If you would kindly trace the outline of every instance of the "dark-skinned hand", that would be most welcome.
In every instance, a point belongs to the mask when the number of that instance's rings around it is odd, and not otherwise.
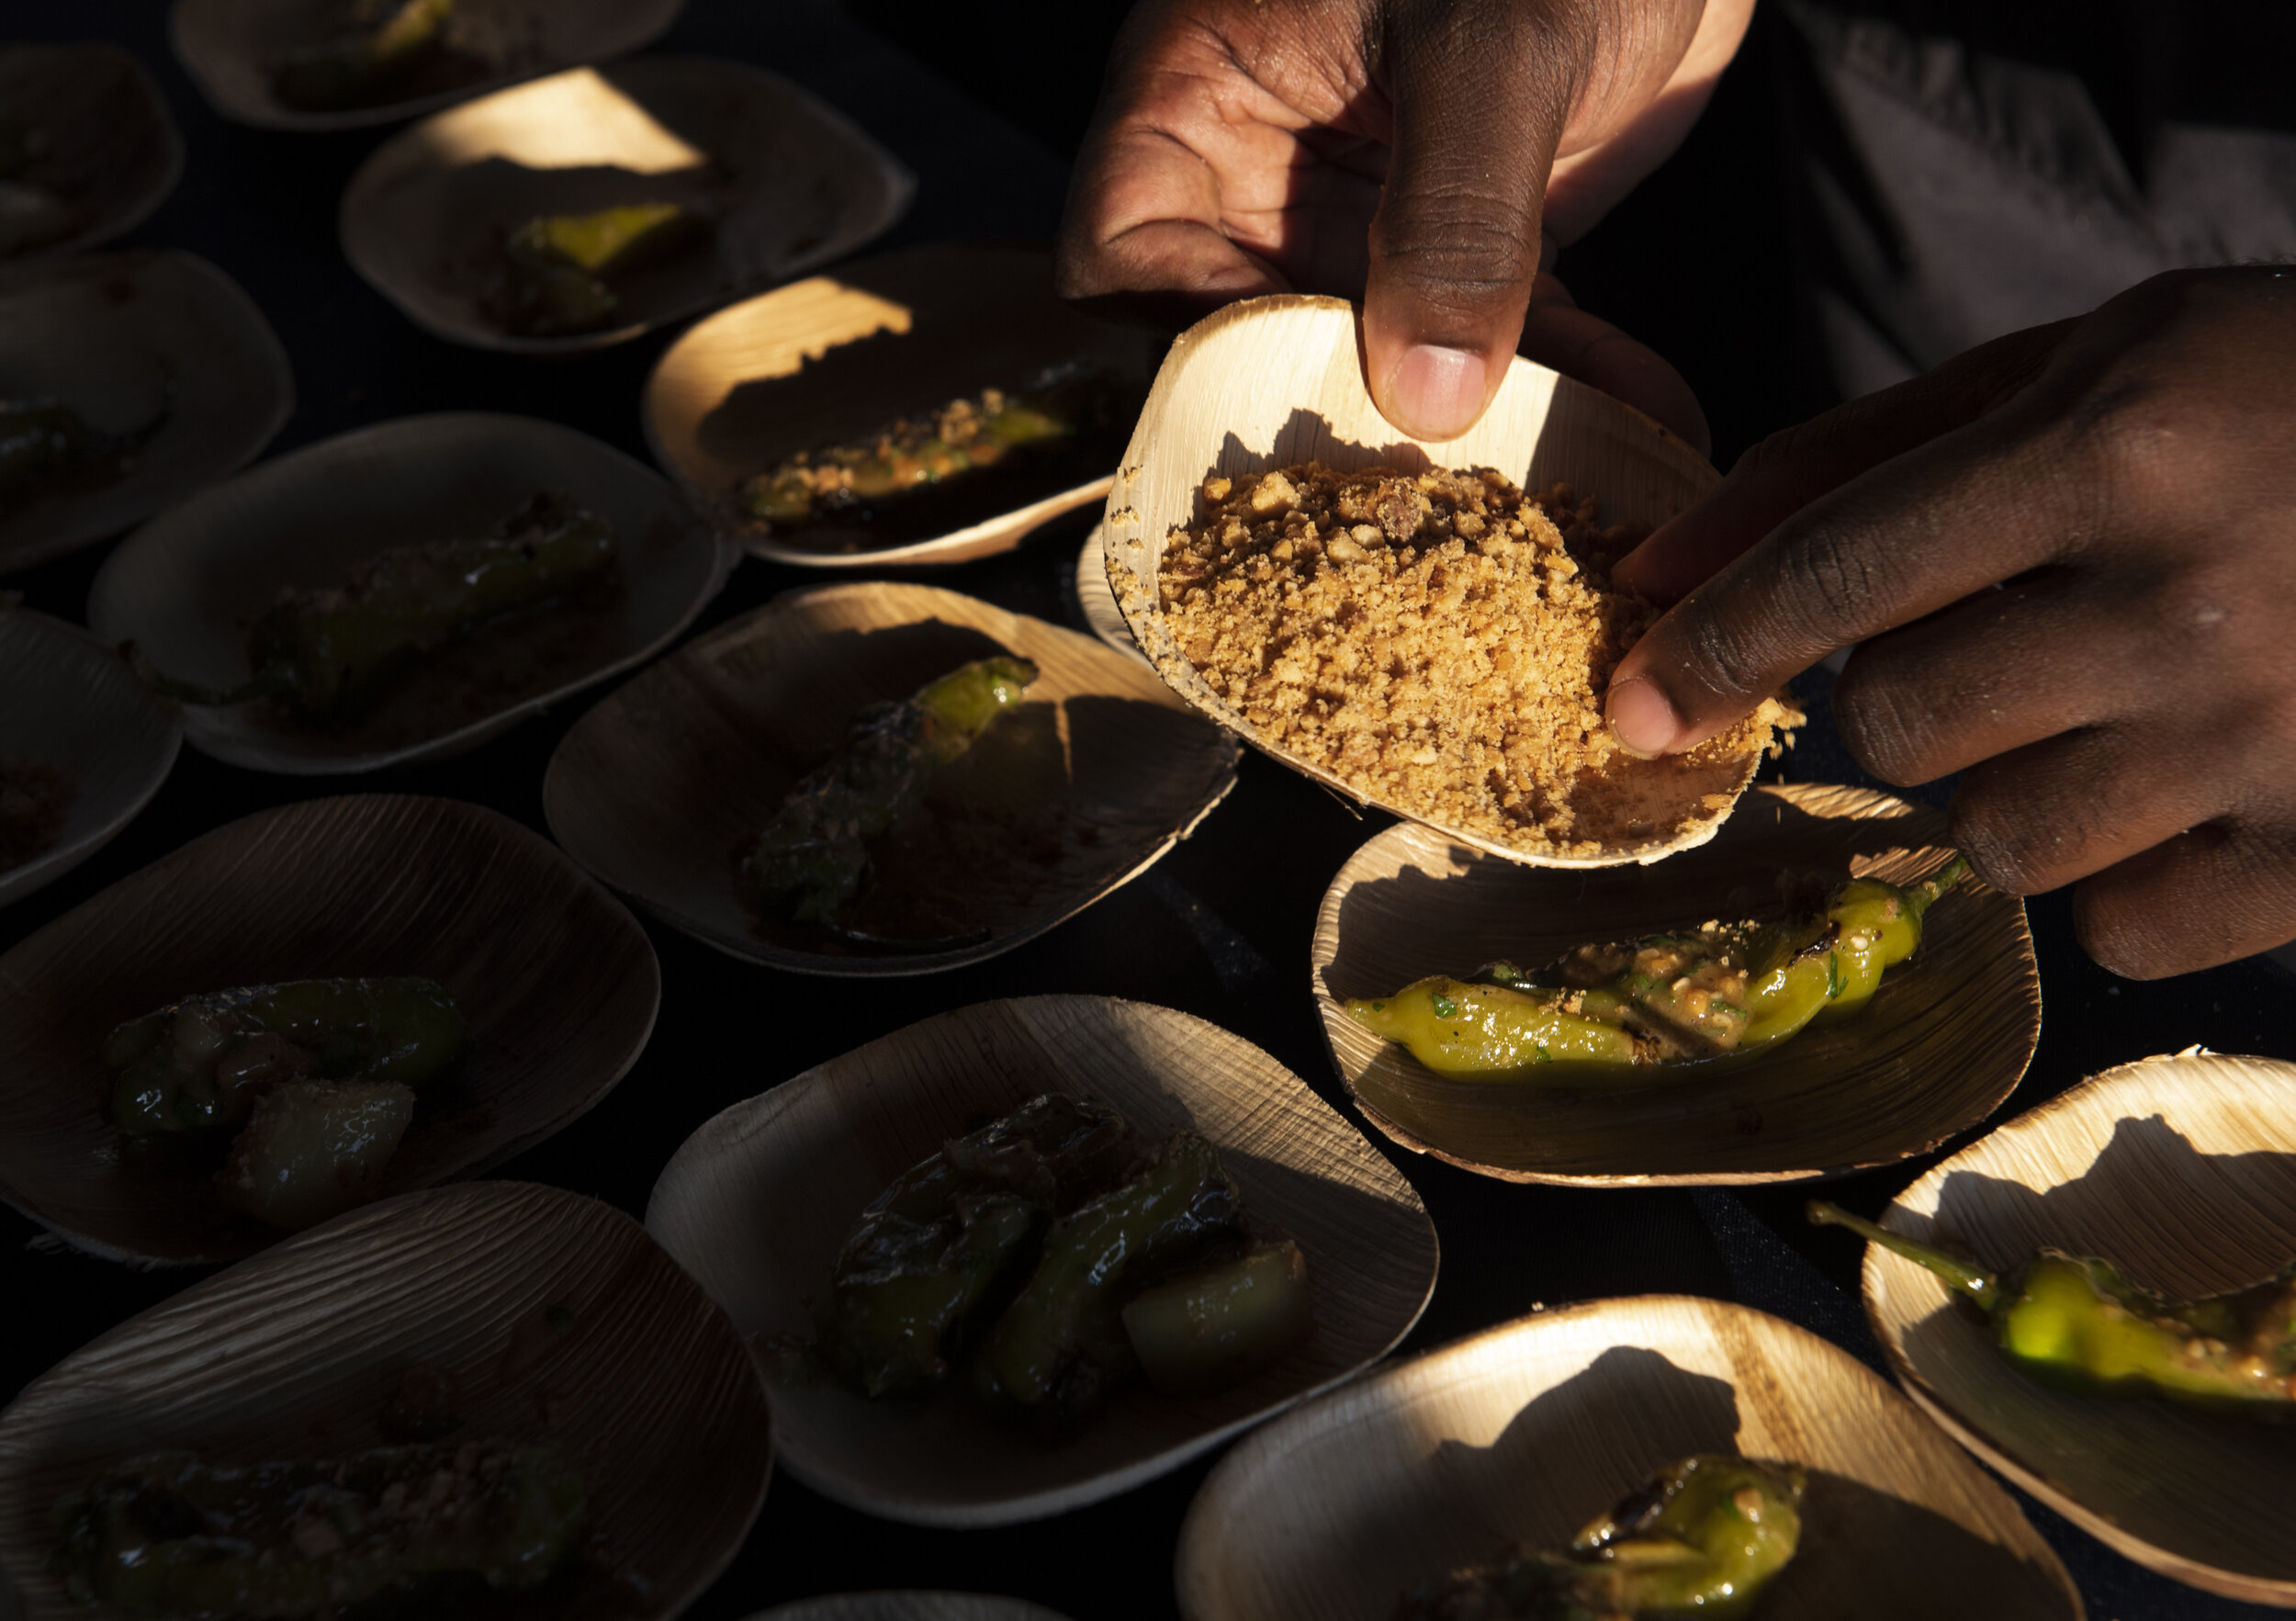
[[[2156,977],[2220,963],[2296,937],[2296,271],[2247,267],[2170,273],[2142,284],[2084,318],[2013,334],[1770,440],[1748,454],[1713,497],[1662,527],[1615,570],[1619,581],[1676,604],[1618,666],[1607,701],[1620,741],[1645,753],[1680,751],[1735,721],[1795,673],[1854,643],[1832,699],[1841,737],[1868,771],[1906,785],[1965,771],[1951,808],[1953,839],[1988,884],[2021,895],[2074,884],[2078,938],[2099,962],[2128,977]]]
[[[1089,305],[1187,319],[1235,298],[1292,290],[1363,299],[1367,387],[1387,418],[1415,439],[1456,438],[1483,413],[1520,342],[1521,352],[1637,405],[1705,450],[1706,424],[1688,385],[1657,355],[1578,308],[1551,275],[1552,247],[1582,232],[1681,141],[1744,34],[1753,0],[1142,0],[1118,38],[1095,120],[1076,163],[1060,247],[1061,293]]]

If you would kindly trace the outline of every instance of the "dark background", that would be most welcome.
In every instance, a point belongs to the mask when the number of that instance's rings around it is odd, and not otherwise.
[[[1116,994],[1189,1009],[1245,1036],[1340,1102],[1307,985],[1311,919],[1331,874],[1386,818],[1356,816],[1305,781],[1247,752],[1235,794],[1157,868],[1048,936],[979,967],[884,988],[783,975],[733,961],[649,921],[665,987],[653,1042],[621,1086],[595,1110],[499,1174],[576,1188],[641,1216],[655,1176],[687,1133],[717,1109],[876,1035],[943,1009],[1015,993]],[[213,117],[173,61],[153,0],[10,0],[0,27],[16,38],[109,37],[131,47],[160,79],[185,133],[189,157],[181,187],[129,242],[200,253],[231,272],[264,309],[294,360],[299,404],[271,454],[400,414],[452,408],[523,411],[565,422],[642,458],[637,395],[668,332],[576,362],[534,362],[458,349],[416,331],[348,270],[335,243],[335,202],[353,169],[389,130],[314,137],[240,129]],[[658,51],[730,55],[784,72],[851,115],[917,173],[916,207],[873,250],[947,239],[1048,240],[1120,6],[951,6],[854,0],[840,13],[795,0],[696,0]],[[1404,1154],[1375,1136],[1422,1193],[1443,1242],[1442,1279],[1405,1351],[1423,1349],[1546,1305],[1609,1295],[1675,1290],[1736,1300],[1797,1320],[1878,1365],[1854,1298],[1857,1242],[1799,1220],[1806,1189],[1589,1191],[1506,1186]],[[1561,264],[1579,299],[1674,358],[1706,403],[1720,459],[1827,402],[1802,380],[1777,144],[1773,35],[1760,25],[1689,145]],[[1172,1615],[1171,1562],[1180,1519],[1212,1458],[1111,1502],[1044,1524],[988,1532],[932,1532],[878,1522],[830,1504],[781,1474],[738,1559],[691,1615],[726,1618],[808,1593],[894,1585],[1019,1593],[1079,1617]],[[2062,897],[2032,904],[2048,1017],[2038,1056],[2004,1117],[2106,1065],[2199,1042],[2220,1051],[2296,1058],[2296,977],[2261,959],[2158,985],[2120,983],[2079,955]],[[60,882],[0,911],[0,951],[194,836],[264,807],[338,792],[414,792],[478,800],[540,829],[543,768],[585,696],[459,760],[334,782],[254,775],[187,750],[156,801],[112,846]],[[57,1247],[12,1210],[0,1218],[0,1398],[81,1344],[197,1279],[197,1272],[136,1273]],[[1091,516],[1079,513],[1007,557],[929,573],[932,581],[1078,628],[1072,561]],[[2028,1502],[2100,1619],[2268,1615],[2197,1594],[2137,1569]],[[80,622],[101,546],[0,582],[37,608]],[[749,560],[695,627],[702,630],[818,577]],[[1814,726],[1788,764],[1798,780],[1864,780],[1830,740],[1820,678],[1809,685]],[[1932,1160],[1834,1182],[1830,1195],[1870,1214]]]

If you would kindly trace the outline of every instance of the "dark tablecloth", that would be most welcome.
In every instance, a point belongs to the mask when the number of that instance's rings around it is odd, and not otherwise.
[[[721,1108],[917,1018],[996,996],[1052,991],[1120,995],[1194,1011],[1260,1044],[1336,1104],[1340,1099],[1310,994],[1308,954],[1315,906],[1333,872],[1386,818],[1359,817],[1306,781],[1248,753],[1236,793],[1152,872],[1047,936],[978,967],[885,987],[783,975],[736,962],[649,920],[665,982],[658,1025],[636,1067],[599,1108],[497,1174],[575,1188],[640,1216],[657,1173],[690,1131]],[[577,361],[540,362],[467,351],[421,333],[352,273],[336,245],[335,204],[352,171],[388,130],[314,137],[241,129],[213,116],[169,54],[157,0],[16,0],[0,24],[12,38],[106,37],[127,44],[158,76],[186,137],[184,183],[130,242],[188,249],[225,267],[266,311],[294,362],[299,403],[273,453],[402,414],[451,408],[526,412],[567,422],[643,458],[638,392],[669,332]],[[1424,1198],[1443,1244],[1441,1281],[1404,1355],[1547,1306],[1602,1296],[1674,1290],[1734,1300],[1793,1319],[1880,1365],[1856,1301],[1857,1242],[1803,1225],[1805,1188],[1594,1191],[1507,1186],[1405,1154],[1375,1136]],[[1173,1615],[1171,1567],[1181,1516],[1213,1460],[1207,1458],[1120,1498],[1052,1521],[996,1531],[923,1531],[860,1516],[778,1475],[748,1545],[691,1615],[726,1618],[814,1593],[903,1585],[1021,1594],[1085,1620]],[[725,55],[781,70],[847,111],[917,173],[917,204],[876,249],[949,239],[1048,241],[1058,215],[1066,165],[876,37],[802,0],[697,0],[657,51]],[[2296,1057],[2296,975],[2262,959],[2152,985],[2118,982],[2078,953],[2061,897],[2032,904],[2047,1018],[2037,1058],[2002,1119],[2111,1064],[2200,1043],[2223,1052]],[[546,832],[539,794],[546,759],[593,692],[457,760],[338,782],[263,776],[186,751],[159,797],[114,844],[60,883],[0,910],[0,951],[192,837],[256,810],[332,793],[393,790],[473,799]],[[19,1214],[0,1214],[0,1398],[97,1334],[196,1280],[192,1271],[138,1273],[57,1247]],[[2131,1565],[2029,1500],[2025,1509],[2068,1562],[2098,1621],[2270,1615],[2194,1593]],[[1076,628],[1072,562],[1091,514],[1078,514],[1006,557],[929,574],[932,581]],[[3,581],[37,608],[80,622],[101,546]],[[819,577],[749,560],[701,618],[704,629]],[[1863,780],[1828,731],[1818,678],[1810,735],[1787,762],[1795,780]],[[1830,1196],[1870,1213],[1932,1162],[1927,1158],[1831,1183]]]

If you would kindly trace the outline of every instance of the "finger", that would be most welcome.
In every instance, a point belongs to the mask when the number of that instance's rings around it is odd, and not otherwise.
[[[2127,978],[2151,979],[2214,966],[2296,940],[2296,834],[2236,823],[2197,826],[2081,883],[2074,894],[2075,928],[2083,948],[2101,965]]]
[[[1392,108],[1391,156],[1384,192],[1372,226],[1364,322],[1367,377],[1374,401],[1391,423],[1416,439],[1456,439],[1478,420],[1501,383],[1521,332],[1538,258],[1540,198],[1591,46],[1543,27],[1526,7],[1416,0],[1395,6],[1378,55]]]
[[[1621,660],[1609,688],[1607,716],[1616,738],[1630,750],[1653,755],[1692,748],[1743,717],[1791,677],[1833,651],[1912,621],[1992,584],[2054,559],[2089,521],[2097,492],[2081,482],[2078,464],[2042,411],[2003,410],[1882,464],[1804,506],[1665,614]]]
[[[2152,726],[2107,725],[2069,732],[1983,761],[1970,770],[1956,791],[1949,811],[1953,840],[1987,884],[2009,894],[2042,893],[2088,876],[2210,820],[2226,809],[2222,782],[2202,753],[2212,746],[2189,732],[2167,737]]]
[[[2145,662],[2132,657],[2132,627],[2082,581],[2063,570],[2044,570],[2003,588],[1984,591],[1935,614],[1863,643],[1851,657],[1829,697],[1835,723],[1846,745],[1874,775],[1901,786],[1933,781],[1989,758],[2129,712],[2128,676]]]
[[[1578,308],[1560,280],[1543,272],[1536,277],[1517,352],[1637,408],[1683,439],[1704,456],[1711,452],[1707,421],[1691,387],[1667,361],[1607,321]]]
[[[1873,468],[1988,413],[2022,391],[2049,364],[2076,320],[2019,332],[1973,349],[1911,380],[1855,400],[1774,435],[1747,451],[1715,494],[1661,526],[1613,570],[1614,581],[1660,602],[1683,598],[1806,504]]]

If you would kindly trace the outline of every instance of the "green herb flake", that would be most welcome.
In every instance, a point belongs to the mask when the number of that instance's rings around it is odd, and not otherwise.
[[[1829,1001],[1837,999],[1846,986],[1838,952],[1829,952],[1829,980],[1827,996]]]
[[[1447,1019],[1457,1018],[1458,1011],[1458,1004],[1451,998],[1440,993],[1435,993],[1432,998],[1432,1008],[1438,1019]]]

